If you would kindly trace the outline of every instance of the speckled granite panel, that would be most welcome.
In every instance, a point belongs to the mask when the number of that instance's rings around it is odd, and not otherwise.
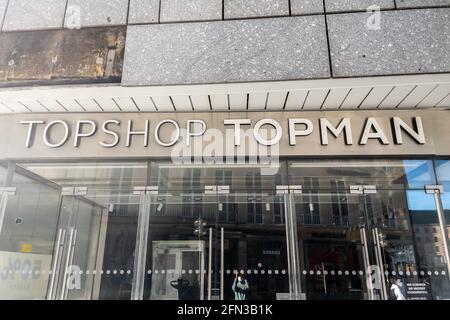
[[[367,11],[368,8],[372,6],[377,6],[381,9],[394,9],[395,7],[394,0],[325,0],[326,12],[334,12],[357,11]]]
[[[289,0],[224,0],[224,15],[225,19],[245,18],[254,17],[279,16],[289,15]]]
[[[332,65],[334,76],[341,77],[422,73],[437,72],[450,72],[450,9],[446,8],[439,9],[405,10],[380,12],[379,21],[377,16],[367,13],[356,13],[328,15],[328,23]]]
[[[80,27],[98,26],[119,25],[124,25],[127,23],[128,5],[128,0],[68,0],[68,10],[73,10],[74,7],[79,8],[80,18]],[[66,26],[67,28],[68,18],[66,15]]]
[[[324,16],[299,16],[295,17],[224,21],[217,22],[130,26],[128,29],[124,69],[122,80],[122,85],[152,85],[210,83],[252,81],[325,78],[330,76]]]
[[[323,0],[292,0],[290,1],[291,5],[291,14],[294,15],[310,14],[317,13],[323,13],[324,11],[323,4]]]
[[[49,29],[61,28],[63,25],[64,13],[67,0],[10,0],[4,21],[3,27],[3,31],[17,31],[26,30]],[[0,8],[0,16],[2,11]]]
[[[159,13],[160,0],[130,0],[130,4],[128,21],[130,24],[137,23],[158,23]]]
[[[222,20],[222,0],[161,0],[161,22],[190,21],[218,20]]]

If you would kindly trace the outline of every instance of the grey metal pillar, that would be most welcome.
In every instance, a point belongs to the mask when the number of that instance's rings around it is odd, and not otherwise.
[[[296,215],[294,199],[293,200],[294,194],[284,194],[285,215],[286,233],[287,251],[288,263],[289,277],[290,299],[293,300],[301,300],[301,284],[299,259],[298,248],[297,222]]]
[[[450,280],[450,263],[449,246],[449,242],[447,228],[447,224],[441,197],[441,195],[444,191],[442,185],[428,185],[424,187],[427,194],[433,194],[434,196],[436,207],[440,228],[444,249],[445,260],[447,269],[447,275]]]
[[[135,250],[132,286],[132,294],[131,296],[132,300],[142,300],[144,291],[146,268],[146,261],[149,226],[151,195],[144,191],[140,195],[140,203]]]

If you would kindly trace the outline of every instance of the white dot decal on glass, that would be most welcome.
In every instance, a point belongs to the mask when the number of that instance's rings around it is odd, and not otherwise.
[[[279,274],[279,270],[275,270],[274,273],[278,275]]]
[[[420,271],[421,276],[422,275],[425,275],[425,272],[424,271]]]
[[[159,273],[159,270],[154,270],[154,273],[157,274]]]
[[[356,275],[357,273],[354,269],[352,272],[352,275]]]
[[[253,272],[250,270],[251,269],[247,270],[247,274],[251,274]],[[243,273],[243,272],[242,271],[242,273]]]
[[[192,268],[191,270],[190,268],[188,271],[188,274],[192,274],[193,272]]]
[[[439,272],[437,271],[434,272],[435,275],[439,275]]]
[[[305,275],[307,274],[307,271],[305,270],[304,269],[302,273]]]
[[[326,269],[323,273],[324,275],[328,275],[328,271]]]
[[[342,271],[340,269],[338,272],[338,275],[342,275]]]
[[[265,274],[265,270],[261,270],[260,274],[261,272],[261,274]]]
[[[226,272],[226,274],[230,274],[231,273],[229,269],[227,269]]]
[[[120,274],[122,275],[126,272],[124,270],[120,270]]]
[[[184,274],[186,274],[186,270],[184,269],[182,269],[181,273]]]
[[[104,274],[104,270],[102,270],[101,269],[100,274]]]
[[[97,272],[96,270],[92,270],[94,271],[91,273],[95,275]]]
[[[309,272],[310,275],[313,275],[314,273],[313,269],[312,271],[311,269]]]
[[[240,273],[243,274],[244,272],[244,270],[240,270]]]
[[[258,270],[254,270],[254,274],[258,274]]]
[[[272,274],[272,270],[268,270],[268,272],[267,272],[269,275]]]
[[[319,269],[316,273],[317,275],[321,275],[321,271]]]
[[[417,271],[413,271],[413,275],[416,275],[414,276],[418,275]]]
[[[401,277],[403,275],[403,271],[399,271],[398,273]]]
[[[432,272],[430,271],[427,272],[428,275],[432,275]]]
[[[113,270],[113,274],[117,274],[117,270]]]
[[[442,270],[441,275],[445,275],[446,273],[447,272],[443,271]]]
[[[282,274],[285,275],[286,274],[286,270],[282,270]]]
[[[396,275],[396,271],[392,271],[392,275]]]
[[[389,275],[389,271],[385,271],[385,275]]]
[[[333,269],[330,273],[331,275],[335,275],[335,271]]]
[[[359,276],[360,274],[361,276],[365,274],[364,273],[361,269],[359,272]]]
[[[111,272],[110,270],[107,270],[106,273],[107,274],[109,275]]]
[[[164,268],[162,271],[161,269],[161,274],[165,274],[166,272],[166,270]]]
[[[258,263],[258,267],[261,268],[262,267],[262,263],[260,263],[262,262]]]
[[[345,275],[349,275],[349,271],[347,270],[343,273],[345,273]]]

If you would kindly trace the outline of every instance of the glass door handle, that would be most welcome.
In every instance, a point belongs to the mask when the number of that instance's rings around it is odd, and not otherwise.
[[[208,287],[207,300],[211,300],[212,296],[212,252],[212,228],[209,228],[209,239],[208,258]]]
[[[0,192],[0,232],[1,234],[4,219],[6,211],[7,202],[8,198],[8,194],[5,192]]]
[[[224,229],[222,226],[221,231],[221,246],[220,265],[220,300],[224,300],[224,256]]]
[[[70,230],[69,237],[69,244],[67,252],[66,260],[66,264],[64,270],[63,281],[61,295],[61,300],[63,300],[67,298],[68,288],[67,284],[70,273],[72,268],[71,267],[73,260],[73,258],[75,246],[77,234],[77,229],[76,229],[72,227]]]
[[[56,241],[55,251],[53,259],[52,267],[51,272],[52,270],[50,281],[48,293],[47,298],[49,300],[53,300],[54,298],[54,291],[56,290],[55,286],[57,286],[57,283],[56,278],[59,272],[58,271],[60,268],[61,258],[60,260],[61,249],[64,245],[64,241],[66,230],[61,228],[58,230],[57,243]]]

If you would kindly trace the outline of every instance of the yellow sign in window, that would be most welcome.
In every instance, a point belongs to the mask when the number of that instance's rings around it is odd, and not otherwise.
[[[20,245],[22,246],[21,247],[20,251],[24,253],[32,253],[32,251],[33,247],[31,243],[24,243]]]

